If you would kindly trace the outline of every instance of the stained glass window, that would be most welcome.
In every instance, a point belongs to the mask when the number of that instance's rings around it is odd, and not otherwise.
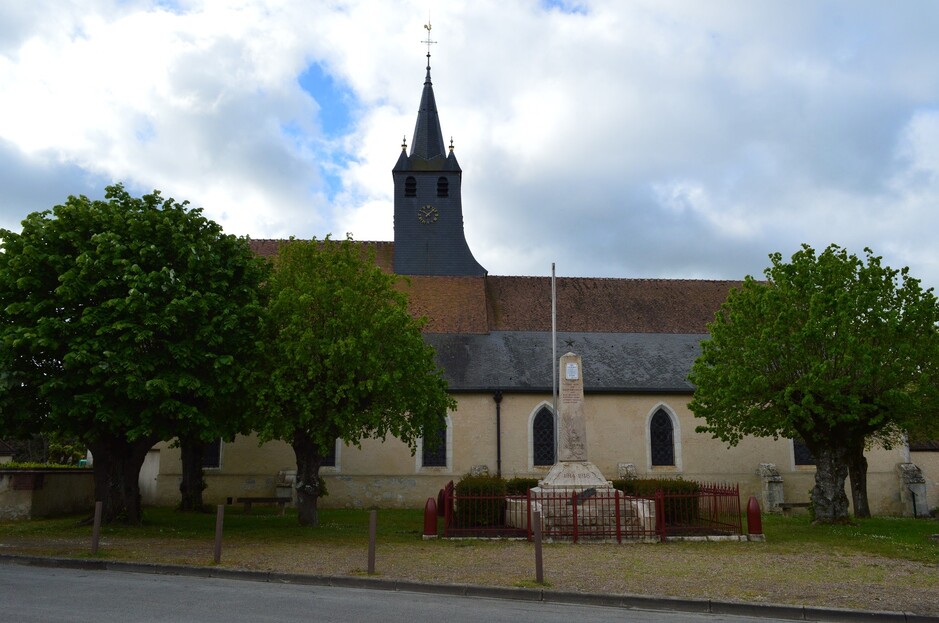
[[[532,425],[533,463],[537,466],[547,466],[555,464],[555,428],[554,417],[552,413],[547,407],[543,407],[537,414],[534,419]]]
[[[651,462],[653,466],[675,466],[674,438],[674,431],[672,421],[668,414],[664,410],[660,409],[653,415],[650,425],[651,455]]]

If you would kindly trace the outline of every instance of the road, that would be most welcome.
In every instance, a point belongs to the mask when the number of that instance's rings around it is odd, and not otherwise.
[[[422,593],[283,584],[214,578],[203,578],[108,571],[62,569],[0,564],[0,619],[22,623],[86,622],[101,621],[230,623],[234,621],[271,622],[353,622],[412,623],[445,621],[452,623],[507,621],[514,623],[625,623],[633,622],[664,623],[766,623],[777,619],[640,610],[523,601],[460,597]]]

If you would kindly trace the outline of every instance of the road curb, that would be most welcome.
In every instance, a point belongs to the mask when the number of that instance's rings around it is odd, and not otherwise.
[[[690,612],[828,622],[919,623],[939,623],[939,617],[900,612],[872,611],[779,604],[713,601],[706,599],[687,599],[626,594],[619,595],[527,588],[497,587],[477,585],[424,583],[415,581],[349,576],[324,576],[184,565],[168,565],[119,561],[32,556],[0,553],[0,564],[15,564],[44,567],[157,574],[263,582],[274,582],[362,589],[435,594],[599,606],[646,610]]]

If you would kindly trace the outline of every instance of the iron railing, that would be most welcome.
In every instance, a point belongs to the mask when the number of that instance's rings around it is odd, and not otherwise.
[[[556,489],[529,490],[526,495],[496,496],[483,494],[475,495],[457,494],[452,480],[438,495],[438,510],[444,518],[444,537],[504,537],[533,538],[532,519],[534,512],[540,512],[543,538],[551,540],[603,540],[621,542],[625,540],[665,540],[669,537],[742,535],[742,524],[738,485],[702,483],[696,492],[680,493],[658,491],[651,497],[629,496],[617,490],[592,488],[584,490]]]

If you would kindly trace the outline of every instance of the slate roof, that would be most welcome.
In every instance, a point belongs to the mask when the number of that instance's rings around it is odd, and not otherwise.
[[[428,53],[427,60],[426,75],[417,119],[413,135],[410,155],[426,160],[431,160],[435,158],[443,158],[446,154],[444,141],[439,122],[439,116],[435,100],[430,73],[430,56]]]
[[[699,334],[580,333],[558,332],[558,357],[571,350],[583,358],[583,376],[585,393],[627,392],[692,393],[693,387],[686,378],[692,364],[700,352],[700,342],[708,336]],[[482,335],[452,334],[425,334],[426,341],[435,348],[438,360],[451,391],[464,392],[504,390],[520,392],[551,392],[553,375],[551,339],[551,332],[498,331]]]

